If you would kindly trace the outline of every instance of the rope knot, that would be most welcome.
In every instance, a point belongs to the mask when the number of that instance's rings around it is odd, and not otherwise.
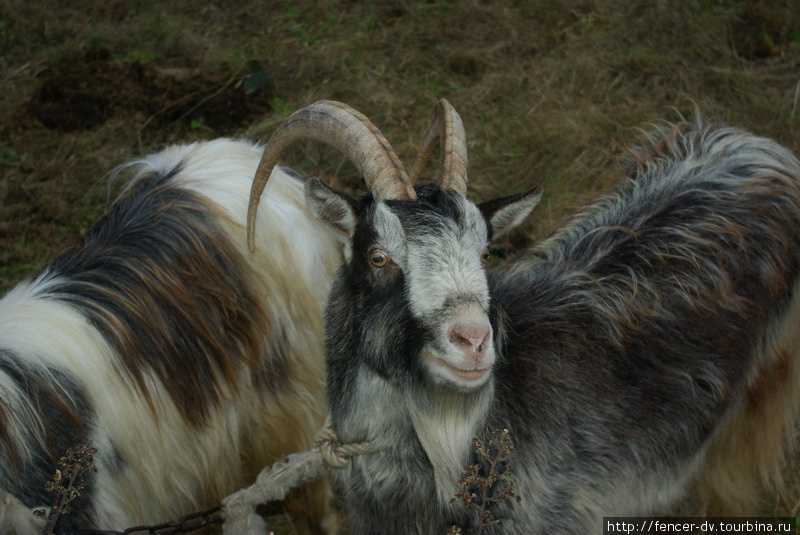
[[[326,463],[335,468],[343,468],[347,466],[351,457],[366,453],[371,453],[377,450],[369,442],[355,443],[342,445],[339,441],[337,436],[333,428],[330,415],[328,415],[324,425],[315,436],[313,441],[314,447],[318,449]]]

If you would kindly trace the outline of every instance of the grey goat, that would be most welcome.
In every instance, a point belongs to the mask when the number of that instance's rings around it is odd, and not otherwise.
[[[800,163],[791,153],[774,142],[735,129],[714,127],[701,121],[656,129],[647,148],[635,152],[624,180],[515,262],[491,272],[484,267],[490,241],[521,222],[541,197],[538,190],[475,205],[466,199],[466,142],[461,120],[446,101],[441,101],[426,133],[410,180],[394,154],[376,156],[355,147],[377,130],[364,116],[338,103],[320,102],[295,113],[267,147],[275,161],[287,145],[304,138],[326,139],[320,132],[340,133],[333,143],[350,154],[372,192],[355,200],[311,179],[305,193],[311,209],[338,232],[349,251],[333,285],[326,313],[329,403],[334,427],[342,442],[371,441],[381,451],[357,458],[337,474],[354,534],[443,534],[451,524],[474,531],[480,521],[476,512],[452,501],[465,466],[480,462],[471,446],[471,436],[485,437],[490,428],[508,429],[517,449],[509,457],[521,503],[486,504],[500,522],[483,533],[543,534],[601,532],[603,516],[664,513],[689,496],[706,511],[741,514],[752,511],[761,484],[776,477],[795,436],[800,402],[800,294],[797,290],[800,261]],[[437,141],[442,145],[442,161],[437,183],[412,187]],[[258,198],[264,179],[255,181],[250,200]]]

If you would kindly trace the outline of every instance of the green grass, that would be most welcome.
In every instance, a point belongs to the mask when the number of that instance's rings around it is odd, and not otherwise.
[[[287,5],[177,1],[168,4],[138,0],[87,0],[77,5],[51,0],[28,3],[10,0],[0,4],[0,142],[0,292],[33,274],[101,214],[105,172],[143,151],[156,150],[168,143],[227,135],[266,139],[283,117],[321,97],[345,101],[369,116],[382,130],[405,162],[410,162],[437,98],[446,97],[460,112],[468,133],[472,198],[476,201],[544,185],[544,200],[530,221],[512,241],[516,249],[549,234],[558,222],[618,179],[617,158],[642,138],[635,128],[692,114],[695,107],[717,119],[776,139],[792,150],[800,152],[800,107],[796,95],[800,65],[800,8],[795,0],[659,0],[543,0],[535,2],[427,1],[356,2],[341,0],[324,3],[299,0]],[[189,115],[152,127],[168,98],[156,106],[158,92],[125,95],[142,101],[138,106],[113,106],[105,122],[91,129],[62,132],[46,128],[31,111],[31,98],[51,72],[104,54],[121,75],[188,85],[199,92],[205,79],[212,90],[234,76],[250,102],[262,97],[267,104],[244,124],[211,124],[207,119]],[[303,172],[330,175],[338,169],[336,186],[353,189],[361,187],[354,168],[330,148],[308,143],[289,152],[288,161]],[[778,513],[796,515],[800,500],[795,487],[781,502]],[[102,89],[109,95],[132,89],[113,79]]]
[[[5,267],[0,267],[0,277],[19,277],[24,275],[30,272],[34,269],[34,266],[29,264],[17,264],[17,265]]]

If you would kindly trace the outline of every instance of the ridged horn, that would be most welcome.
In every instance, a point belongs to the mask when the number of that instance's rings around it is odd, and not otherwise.
[[[441,164],[436,183],[445,189],[453,189],[466,197],[467,191],[467,150],[466,137],[462,121],[459,115],[446,99],[441,99],[436,104],[433,117],[428,126],[417,151],[417,156],[410,179],[413,185],[418,180],[437,142],[441,143]]]
[[[411,200],[416,199],[416,194],[402,164],[388,142],[375,125],[361,113],[341,102],[321,100],[291,114],[274,132],[267,144],[258,167],[251,187],[247,218],[247,238],[249,250],[253,251],[255,247],[255,219],[260,199],[274,167],[283,153],[292,145],[301,140],[316,140],[332,145],[350,159],[364,178],[368,188],[376,199],[390,199]]]

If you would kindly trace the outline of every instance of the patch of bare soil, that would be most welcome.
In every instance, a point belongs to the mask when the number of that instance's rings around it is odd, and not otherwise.
[[[792,45],[793,41],[797,39],[800,26],[800,9],[792,10],[784,10],[776,7],[773,2],[761,0],[753,2],[745,7],[742,14],[732,25],[733,46],[739,56],[749,60],[757,60],[779,56]]]
[[[270,112],[273,87],[267,63],[253,61],[238,69],[225,64],[203,69],[196,66],[161,67],[117,57],[105,49],[91,49],[78,54],[63,56],[38,67],[26,93],[20,92],[16,103],[0,128],[0,149],[2,176],[0,183],[0,291],[8,289],[22,277],[33,275],[43,263],[70,244],[98,218],[103,209],[106,190],[103,175],[133,154],[150,152],[171,141],[233,135]],[[128,134],[110,138],[122,125]]]
[[[223,132],[230,132],[247,125],[257,117],[270,109],[271,86],[267,72],[260,69],[261,64],[251,65],[251,72],[234,71],[224,66],[214,71],[202,71],[197,68],[151,68],[138,62],[126,62],[114,59],[108,50],[100,49],[88,52],[78,57],[62,59],[47,66],[38,76],[42,83],[31,99],[28,109],[45,127],[62,132],[92,129],[101,125],[114,115],[141,112],[148,117],[143,126],[145,139],[157,137],[167,129],[185,127],[194,129],[207,128]]]

